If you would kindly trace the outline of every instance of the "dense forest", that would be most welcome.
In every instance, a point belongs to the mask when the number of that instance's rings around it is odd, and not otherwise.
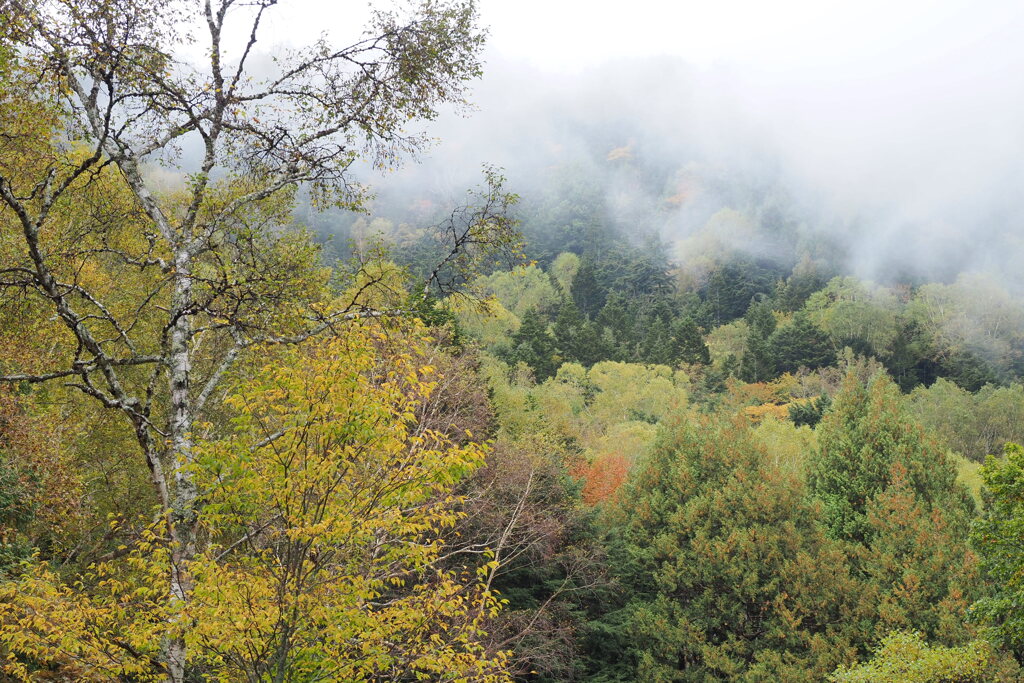
[[[563,117],[551,129],[575,132],[573,150],[540,148],[526,174],[485,165],[477,187],[465,194],[433,181],[444,159],[382,177],[373,191],[358,182],[428,149],[425,125],[466,102],[468,84],[481,75],[484,33],[474,2],[431,0],[371,15],[366,34],[345,48],[319,41],[266,59],[259,41],[275,2],[150,3],[139,0],[8,0],[0,14],[0,678],[27,681],[767,681],[986,682],[1024,679],[1024,306],[1013,277],[996,268],[920,265],[904,253],[867,275],[853,254],[858,230],[839,231],[775,174],[754,174],[650,137],[639,122]]]

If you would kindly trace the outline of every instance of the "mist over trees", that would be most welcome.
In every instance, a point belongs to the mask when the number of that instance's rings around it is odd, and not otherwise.
[[[691,64],[679,56],[621,57],[563,74],[485,50],[487,9],[470,0],[415,2],[368,12],[363,35],[301,38],[300,21],[334,22],[336,8],[311,18],[276,3],[7,0],[0,13],[0,668],[4,680],[317,681],[1017,681],[1024,677],[1020,599],[1024,409],[1024,338],[1019,145],[1010,124],[1024,101],[1014,84],[981,79],[923,125],[906,106],[934,98],[936,85],[912,65],[854,88],[834,63],[835,82],[805,91],[803,66],[771,85],[769,70]],[[979,47],[963,54],[960,74],[1016,60]],[[910,83],[918,86],[874,111],[872,97]]]

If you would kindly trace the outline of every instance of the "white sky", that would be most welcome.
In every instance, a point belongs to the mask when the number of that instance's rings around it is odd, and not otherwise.
[[[816,65],[857,70],[858,65],[877,60],[927,62],[953,53],[981,49],[1019,37],[1024,24],[1024,3],[1019,0],[687,0],[635,0],[608,2],[589,0],[480,0],[483,23],[491,29],[490,47],[505,56],[525,61],[547,71],[573,71],[616,58],[669,54],[703,66],[725,63],[773,70]],[[275,39],[303,41],[326,29],[341,39],[350,37],[365,15],[366,3],[323,0],[284,0],[267,22]]]

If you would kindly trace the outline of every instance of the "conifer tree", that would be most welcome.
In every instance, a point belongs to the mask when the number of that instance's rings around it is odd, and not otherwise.
[[[761,382],[766,381],[774,377],[776,373],[776,360],[773,354],[773,349],[769,340],[776,327],[776,322],[769,303],[761,301],[754,301],[750,306],[745,317],[749,330],[744,354],[741,361],[740,376],[746,382]]]
[[[848,375],[818,429],[819,448],[810,464],[809,479],[812,491],[824,504],[824,523],[831,537],[869,545],[873,534],[867,519],[867,509],[870,502],[893,484],[898,468],[909,490],[929,507],[967,518],[973,505],[964,489],[956,481],[955,468],[943,450],[932,440],[904,413],[898,389],[884,372],[879,372],[865,385],[852,372]]]
[[[573,300],[582,312],[589,317],[595,317],[605,304],[607,293],[598,281],[595,264],[588,259],[584,259],[581,264],[574,278],[570,289]]]
[[[710,352],[695,321],[689,317],[683,317],[673,322],[671,332],[676,358],[683,363],[706,365],[710,363]]]
[[[797,371],[801,367],[816,369],[831,364],[835,359],[835,353],[826,335],[818,328],[813,323],[805,313],[799,312],[794,315],[791,323],[774,331],[769,338],[770,352],[776,363],[776,371],[781,373]]]
[[[598,316],[596,322],[602,327],[611,329],[617,339],[625,340],[631,327],[631,322],[626,300],[624,296],[617,292],[611,292],[608,296],[605,304]]]
[[[976,558],[967,546],[967,534],[975,506],[965,488],[957,481],[955,468],[944,450],[905,414],[898,388],[882,370],[865,384],[851,372],[817,429],[819,446],[809,465],[809,487],[822,504],[822,522],[827,534],[845,544],[852,573],[861,583],[861,600],[872,612],[858,628],[862,647],[892,630],[916,629],[944,645],[960,645],[973,636],[964,625],[966,612],[980,585]]]
[[[536,310],[532,309],[524,314],[520,328],[512,336],[513,347],[510,354],[510,360],[514,362],[521,361],[525,363],[533,370],[535,379],[540,382],[554,375],[560,363],[556,357],[556,344],[548,330],[545,322]]]
[[[653,451],[637,466],[608,522],[612,530],[610,562],[629,602],[594,625],[602,637],[602,662],[594,664],[605,680],[686,681],[729,680],[819,681],[840,662],[851,662],[856,653],[845,630],[857,621],[855,591],[839,548],[821,532],[799,476],[780,467],[753,441],[744,423],[707,420],[663,430]]]
[[[639,349],[638,357],[641,362],[653,364],[667,365],[671,366],[675,364],[676,358],[668,325],[661,317],[654,317],[647,328]]]
[[[567,297],[563,302],[552,329],[557,352],[563,362],[575,361],[589,367],[595,363],[613,356],[614,349],[600,333],[597,325],[585,319],[573,301]]]

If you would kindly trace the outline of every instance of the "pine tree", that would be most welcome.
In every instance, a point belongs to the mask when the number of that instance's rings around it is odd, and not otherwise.
[[[608,296],[605,304],[598,315],[596,321],[601,327],[611,329],[618,339],[625,339],[631,329],[631,320],[625,296],[617,292],[611,292]]]
[[[902,465],[893,465],[893,482],[867,505],[867,524],[872,540],[869,546],[854,546],[852,553],[853,564],[864,581],[863,599],[874,606],[873,631],[864,627],[862,636],[878,638],[893,630],[917,630],[945,645],[958,645],[969,641],[973,634],[965,627],[965,616],[971,603],[979,594],[981,583],[977,558],[967,545],[969,516],[955,506],[945,509],[934,509],[914,491]]]
[[[825,333],[815,326],[805,313],[799,312],[794,315],[791,323],[774,331],[768,341],[771,355],[775,361],[777,373],[794,372],[801,368],[815,369],[829,365],[835,361],[835,353]]]
[[[815,428],[831,405],[831,400],[829,396],[825,395],[821,395],[812,401],[808,401],[803,403],[792,403],[788,410],[790,419],[797,427],[805,425]]]
[[[584,259],[573,281],[570,289],[573,300],[582,312],[589,317],[595,317],[606,303],[607,292],[598,282],[595,265],[588,259]]]
[[[741,379],[748,382],[761,382],[769,380],[776,376],[776,360],[773,354],[773,348],[769,340],[776,327],[776,322],[770,306],[766,301],[755,301],[749,306],[745,318],[748,325],[748,334],[745,351],[741,361],[740,374]]]
[[[659,317],[654,317],[646,329],[646,333],[639,348],[638,359],[643,363],[666,365],[671,366],[675,364],[676,357],[673,351],[668,324]]]
[[[672,325],[671,335],[677,360],[687,364],[699,364],[706,365],[710,364],[710,352],[695,321],[688,316],[674,321]]]
[[[809,465],[810,490],[822,503],[822,522],[827,534],[845,544],[852,573],[860,583],[861,601],[872,613],[857,628],[862,649],[893,629],[916,629],[945,645],[960,645],[973,637],[964,625],[967,610],[979,587],[977,560],[967,546],[967,536],[975,505],[964,487],[956,479],[956,471],[946,452],[904,413],[899,390],[884,371],[879,371],[865,384],[851,372],[818,427],[818,448]]]
[[[567,298],[563,301],[552,329],[556,351],[562,362],[578,362],[586,367],[610,358],[614,355],[614,343],[604,337],[596,324],[586,319],[571,299]]]
[[[915,496],[934,508],[969,516],[972,504],[966,492],[956,481],[955,468],[943,450],[932,440],[927,438],[920,426],[912,422],[903,409],[898,389],[884,372],[879,372],[865,385],[852,373],[845,378],[842,388],[818,428],[819,448],[810,465],[809,480],[813,493],[824,502],[825,526],[834,538],[868,544],[872,536],[866,513],[869,502],[893,483],[896,465],[902,468],[907,485]]]
[[[846,572],[841,550],[822,533],[800,477],[779,467],[753,442],[746,424],[708,420],[663,430],[654,449],[637,466],[608,522],[613,534],[609,558],[628,602],[602,619],[594,631],[608,638],[594,648],[603,661],[593,663],[606,680],[652,681],[765,680],[814,681],[856,656],[846,629],[858,621],[855,586]]]
[[[558,314],[552,327],[552,331],[556,348],[558,353],[564,362],[580,362],[579,348],[580,334],[586,320],[576,305],[570,298],[563,298]]]
[[[535,379],[540,382],[554,375],[560,363],[557,358],[555,340],[548,331],[546,323],[535,309],[531,309],[524,314],[520,327],[512,336],[512,348],[509,354],[509,360],[514,363],[520,361],[526,363],[533,371]]]

